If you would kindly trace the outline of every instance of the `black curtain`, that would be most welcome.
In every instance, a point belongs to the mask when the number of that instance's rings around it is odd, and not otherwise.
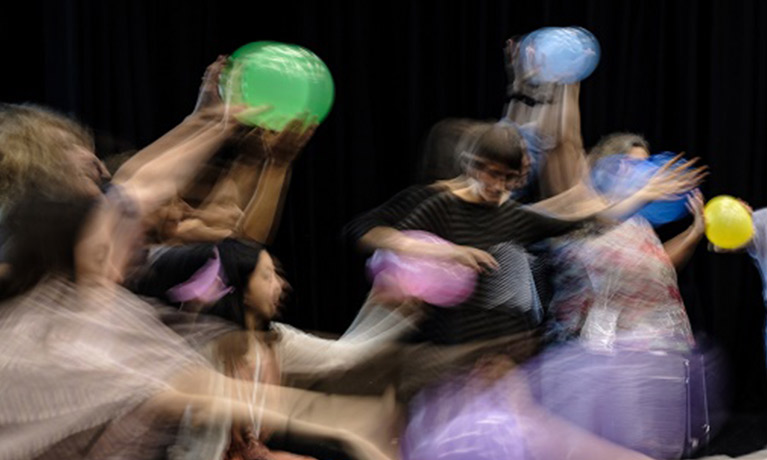
[[[246,43],[266,39],[299,44],[316,52],[328,65],[336,82],[336,98],[333,110],[295,166],[283,220],[273,251],[285,266],[295,291],[283,319],[301,328],[340,332],[350,323],[368,291],[363,259],[339,234],[344,223],[415,181],[420,143],[431,125],[444,117],[497,118],[502,114],[506,84],[501,51],[506,38],[545,26],[581,25],[599,38],[603,55],[597,71],[582,85],[581,99],[583,134],[588,146],[605,134],[619,130],[644,133],[655,150],[685,151],[702,159],[713,171],[703,189],[708,198],[723,193],[741,197],[757,208],[767,205],[765,145],[767,106],[767,5],[762,0],[714,1],[611,0],[459,1],[240,1],[26,0],[4,5],[0,26],[4,62],[0,101],[35,101],[73,114],[96,131],[102,156],[124,148],[139,148],[169,129],[192,109],[203,70],[219,53],[228,53]],[[767,384],[763,346],[764,312],[759,275],[746,256],[712,255],[702,245],[679,279],[694,329],[718,341],[732,359],[738,410],[758,412],[767,408]],[[669,234],[689,223],[685,222],[660,233]]]

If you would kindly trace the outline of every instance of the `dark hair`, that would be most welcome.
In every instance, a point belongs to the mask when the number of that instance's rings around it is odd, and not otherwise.
[[[173,287],[186,281],[210,259],[214,256],[215,244],[192,244],[164,249],[151,263],[149,267],[133,284],[132,289],[138,294],[159,299],[168,304],[176,303],[168,296],[168,291]]]
[[[228,284],[233,290],[215,303],[212,307],[204,310],[204,314],[220,317],[236,324],[246,330],[244,297],[252,272],[256,269],[263,246],[257,243],[227,239],[217,244],[208,243],[188,245],[167,249],[153,262],[150,268],[136,284],[136,293],[157,298],[167,303],[174,304],[167,294],[169,289],[187,280],[210,259],[214,257],[216,248],[219,253],[221,268]],[[266,328],[269,321],[264,321]]]
[[[521,168],[524,155],[526,155],[526,146],[523,138],[515,126],[507,123],[495,123],[482,132],[478,137],[476,142],[469,153],[469,166],[472,159],[476,159],[494,162],[502,164],[512,169],[517,170]]]
[[[420,177],[423,182],[430,183],[434,181],[451,179],[463,173],[461,158],[462,152],[471,150],[476,143],[478,135],[494,123],[467,119],[446,119],[438,122],[430,130],[423,144]]]
[[[589,152],[589,159],[592,165],[600,159],[610,155],[621,154],[625,154],[635,147],[644,148],[649,154],[650,146],[647,140],[642,136],[638,134],[625,132],[616,132],[602,137],[599,141]]]
[[[99,198],[87,197],[60,199],[53,199],[38,193],[30,193],[18,200],[9,210],[2,223],[3,231],[7,236],[2,247],[3,262],[10,264],[10,272],[0,282],[0,298],[4,299],[21,294],[32,288],[46,275],[62,275],[74,280],[75,276],[75,264],[74,249],[81,235],[84,225],[95,206]]]
[[[220,254],[222,267],[229,284],[234,290],[216,303],[213,307],[206,311],[207,314],[220,317],[236,324],[246,330],[244,296],[248,287],[250,276],[257,267],[261,253],[265,248],[258,243],[233,239],[226,239],[217,245]],[[270,326],[269,318],[264,318],[262,325],[266,331]]]

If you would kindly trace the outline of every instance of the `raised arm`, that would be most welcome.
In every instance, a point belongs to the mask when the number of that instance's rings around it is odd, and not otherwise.
[[[223,106],[218,106],[194,116],[187,122],[189,127],[194,127],[195,134],[158,155],[139,167],[132,175],[120,175],[112,182],[123,187],[124,191],[136,202],[141,213],[146,214],[173,197],[190,181],[203,165],[235,131],[239,125],[227,113],[237,113],[241,108],[229,109]],[[266,109],[246,109],[252,111],[262,111]]]
[[[541,129],[545,131],[552,131],[555,139],[555,146],[544,158],[544,163],[541,173],[542,196],[553,196],[563,192],[575,186],[584,180],[587,169],[581,131],[579,100],[580,83],[567,85],[558,86],[556,93],[560,95],[551,106],[551,115],[541,121]]]
[[[219,56],[213,63],[209,65],[204,74],[197,101],[193,112],[178,125],[146,147],[134,155],[126,162],[120,168],[115,174],[115,180],[126,180],[146,164],[161,154],[199,134],[200,126],[200,116],[214,107],[222,105],[218,93],[218,88],[220,73],[227,61],[226,56]]]
[[[521,49],[517,40],[508,40],[505,50],[506,66],[508,71],[510,99],[506,112],[506,118],[519,125],[533,124],[539,135],[546,140],[547,147],[543,159],[543,165],[540,171],[541,192],[543,197],[551,197],[562,193],[577,185],[583,178],[586,171],[585,153],[581,133],[581,122],[579,103],[580,83],[568,84],[548,83],[532,84],[535,70],[523,68],[518,55],[526,51]]]
[[[261,170],[257,185],[244,211],[244,215],[237,224],[236,233],[242,237],[266,244],[271,241],[278,227],[286,193],[289,186],[292,163],[311,138],[317,127],[316,119],[304,115],[290,121],[280,133],[265,132],[263,138],[264,146],[268,156]]]

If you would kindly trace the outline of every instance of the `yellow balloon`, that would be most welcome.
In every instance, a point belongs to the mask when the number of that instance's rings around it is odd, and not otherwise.
[[[725,195],[721,195],[710,200],[703,209],[706,223],[706,235],[710,242],[723,249],[736,249],[748,243],[753,236],[754,230],[751,215],[747,208],[738,199]]]

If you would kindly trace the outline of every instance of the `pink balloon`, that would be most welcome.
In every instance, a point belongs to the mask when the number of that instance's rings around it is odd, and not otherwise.
[[[368,268],[374,279],[374,285],[406,297],[415,297],[437,306],[449,307],[462,303],[473,293],[478,275],[473,269],[452,261],[436,258],[408,256],[385,250],[377,250],[368,261]],[[446,245],[452,244],[434,235],[423,231],[404,231],[409,237],[427,242]]]

